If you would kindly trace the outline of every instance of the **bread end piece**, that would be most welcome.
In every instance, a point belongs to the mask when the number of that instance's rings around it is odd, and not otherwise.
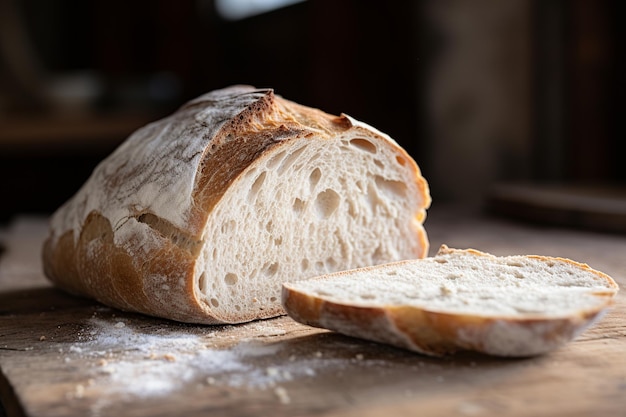
[[[451,249],[444,245],[436,257],[422,260],[406,261],[326,275],[308,281],[317,281],[314,290],[310,286],[305,289],[297,283],[287,283],[283,285],[282,300],[284,308],[293,319],[304,324],[336,331],[346,335],[387,344],[432,356],[442,356],[461,351],[473,351],[495,356],[510,357],[526,357],[540,355],[554,350],[571,341],[604,315],[618,290],[617,284],[608,276],[585,265],[567,259],[538,256],[518,257],[498,257],[472,249],[465,250]],[[377,279],[390,273],[423,263],[425,268],[437,267],[441,261],[467,260],[467,258],[478,258],[479,262],[501,262],[514,264],[524,259],[547,264],[562,263],[579,270],[581,276],[588,275],[601,282],[601,289],[591,289],[596,302],[563,314],[541,313],[536,312],[509,314],[482,312],[452,308],[446,309],[437,304],[424,300],[414,303],[367,302],[354,293],[354,299],[346,300],[344,294],[337,296],[331,295],[336,289],[329,284],[333,281],[339,282],[354,274],[360,274],[364,282],[358,289],[368,288],[367,278]],[[393,278],[386,283],[388,288],[394,288]],[[428,292],[427,286],[421,289]]]

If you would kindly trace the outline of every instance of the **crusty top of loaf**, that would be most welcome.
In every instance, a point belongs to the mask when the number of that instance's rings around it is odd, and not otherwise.
[[[248,107],[271,94],[271,90],[255,90],[239,86],[224,90],[220,90],[206,94],[185,105],[186,110],[175,112],[170,116],[147,125],[134,133],[103,163],[97,166],[90,178],[63,210],[57,210],[51,221],[51,227],[57,236],[68,230],[74,230],[76,238],[82,222],[91,211],[97,210],[110,220],[114,230],[121,230],[124,222],[129,217],[146,210],[158,214],[161,218],[182,229],[186,228],[193,200],[193,188],[195,183],[191,178],[195,177],[208,141],[214,138],[227,122]],[[208,101],[220,101],[220,105],[197,107],[193,106]],[[185,119],[185,123],[176,123],[175,119]]]
[[[299,105],[275,95],[272,89],[258,89],[248,86],[238,85],[205,94],[187,103],[178,111],[167,117],[147,125],[134,133],[102,163],[96,167],[92,175],[75,196],[53,215],[51,220],[52,238],[57,238],[67,231],[72,229],[76,240],[84,220],[93,210],[97,211],[109,220],[115,232],[115,242],[125,242],[125,222],[131,217],[137,217],[143,213],[154,213],[163,221],[185,233],[197,237],[201,231],[202,219],[193,219],[194,215],[206,218],[207,210],[195,210],[199,197],[198,183],[206,160],[222,146],[235,139],[236,135],[249,135],[273,129],[268,144],[282,140],[276,130],[284,131],[283,137],[293,137],[295,132],[305,130],[323,134],[353,126],[372,131],[394,143],[390,137],[361,122],[344,115],[338,118],[318,110]],[[221,193],[210,193],[215,197]]]

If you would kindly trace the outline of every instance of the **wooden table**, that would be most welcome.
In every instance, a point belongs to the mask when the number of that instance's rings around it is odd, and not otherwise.
[[[440,360],[303,326],[285,317],[237,326],[210,327],[181,324],[118,311],[88,300],[72,297],[50,286],[41,273],[39,250],[45,229],[45,219],[19,217],[1,236],[6,248],[0,260],[0,392],[7,416],[192,416],[209,415],[234,416],[429,416],[625,416],[626,408],[626,290],[619,294],[614,308],[595,326],[569,345],[549,355],[528,359],[507,360],[466,353]],[[472,247],[498,254],[542,254],[569,257],[586,263],[613,276],[622,286],[626,285],[626,236],[534,227],[436,206],[431,207],[426,225],[431,238],[432,254],[442,242],[454,247]]]

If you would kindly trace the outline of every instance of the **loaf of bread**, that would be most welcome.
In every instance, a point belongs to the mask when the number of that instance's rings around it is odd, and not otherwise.
[[[418,260],[410,260],[330,274],[303,281],[283,284],[282,302],[288,314],[301,323],[332,330],[348,335],[393,345],[429,355],[438,356],[464,350],[476,351],[497,356],[522,357],[546,353],[570,341],[602,315],[618,290],[617,284],[608,276],[585,265],[567,259],[538,256],[517,256],[499,257],[473,250],[450,249],[444,245],[436,256]]]
[[[430,202],[429,189],[414,160],[390,137],[346,115],[335,116],[285,100],[269,89],[235,86],[209,93],[187,103],[170,116],[139,129],[97,167],[82,188],[51,217],[50,234],[43,247],[44,272],[55,284],[73,293],[92,297],[110,306],[186,322],[207,323],[237,323],[284,314],[280,301],[281,283],[287,280],[297,280],[335,271],[426,256],[429,242],[422,225]]]

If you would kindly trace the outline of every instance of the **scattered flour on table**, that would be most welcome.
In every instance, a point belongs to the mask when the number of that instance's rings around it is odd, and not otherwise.
[[[214,385],[234,388],[272,390],[279,401],[284,404],[290,401],[287,391],[280,385],[298,378],[311,378],[324,369],[338,369],[349,364],[350,359],[323,358],[317,351],[304,353],[295,360],[289,359],[280,360],[278,354],[285,346],[279,343],[269,344],[262,343],[259,338],[285,334],[285,330],[266,322],[246,324],[255,334],[255,338],[241,341],[229,348],[216,348],[211,346],[211,341],[218,336],[222,338],[234,337],[231,330],[219,330],[202,335],[168,329],[164,334],[147,333],[135,329],[130,322],[120,326],[123,321],[92,318],[88,321],[91,328],[89,336],[70,346],[65,359],[71,360],[73,354],[83,358],[94,358],[92,373],[93,383],[88,389],[97,390],[99,396],[114,394],[129,397],[147,398],[165,395],[183,389],[190,384]],[[81,397],[88,394],[81,391]]]

